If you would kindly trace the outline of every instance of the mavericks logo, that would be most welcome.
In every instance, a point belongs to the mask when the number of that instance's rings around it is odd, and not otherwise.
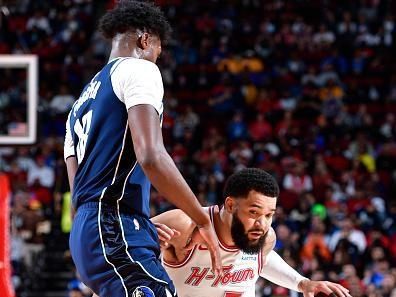
[[[144,286],[138,286],[133,292],[132,297],[155,297],[155,295],[152,290],[148,287]]]

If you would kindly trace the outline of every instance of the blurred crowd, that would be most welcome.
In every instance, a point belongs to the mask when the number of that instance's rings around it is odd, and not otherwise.
[[[396,113],[396,22],[396,2],[383,0],[336,1],[285,1],[281,0],[201,1],[162,0],[156,2],[162,6],[174,29],[172,38],[164,47],[159,63],[165,87],[165,116],[163,124],[164,141],[169,152],[203,205],[222,203],[222,188],[228,175],[245,167],[260,167],[274,175],[281,186],[277,212],[273,225],[278,237],[276,249],[287,262],[303,274],[316,280],[326,279],[338,282],[349,288],[353,296],[396,296]],[[32,257],[24,257],[46,246],[42,236],[51,229],[46,223],[64,219],[68,211],[62,210],[62,203],[70,199],[62,154],[65,117],[85,82],[106,63],[109,46],[95,30],[96,17],[113,5],[113,1],[48,1],[20,0],[16,6],[2,11],[0,34],[0,53],[37,54],[40,60],[39,101],[39,142],[33,147],[0,148],[0,166],[10,177],[12,189],[13,244],[25,245],[32,252],[24,254],[13,248],[16,276],[20,265],[31,265]],[[288,296],[294,293],[261,280],[257,284],[256,296]],[[152,190],[152,215],[172,208],[162,196]],[[0,103],[13,95],[9,86],[0,90]],[[66,219],[62,227],[66,235],[71,225]]]

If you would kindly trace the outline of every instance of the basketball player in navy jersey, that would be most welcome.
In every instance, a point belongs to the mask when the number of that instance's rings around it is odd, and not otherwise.
[[[99,28],[104,35],[112,40],[112,48],[108,64],[99,71],[86,86],[72,108],[67,120],[64,152],[72,194],[73,206],[76,212],[70,238],[71,254],[83,282],[101,297],[156,296],[177,296],[174,286],[161,264],[159,257],[160,250],[156,228],[149,219],[150,212],[149,201],[151,183],[171,202],[188,214],[197,225],[212,255],[212,269],[219,274],[221,270],[218,243],[208,214],[201,207],[164,147],[161,130],[163,111],[163,86],[160,72],[155,63],[161,51],[161,43],[169,33],[170,27],[163,14],[158,8],[149,3],[122,0],[116,8],[106,13],[100,20]]]

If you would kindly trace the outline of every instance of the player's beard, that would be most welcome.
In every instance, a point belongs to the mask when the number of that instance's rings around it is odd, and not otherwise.
[[[258,254],[262,248],[265,242],[268,232],[264,233],[258,240],[254,242],[248,239],[248,235],[242,222],[238,217],[235,212],[233,215],[231,226],[231,232],[232,238],[236,246],[246,254]],[[262,231],[260,230],[249,230],[252,231]]]

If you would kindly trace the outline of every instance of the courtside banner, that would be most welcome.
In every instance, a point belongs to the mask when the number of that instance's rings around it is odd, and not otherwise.
[[[10,189],[8,177],[0,172],[0,292],[2,297],[14,297],[14,291],[12,287],[11,278],[10,250],[10,224],[9,220],[10,214],[9,205]]]

